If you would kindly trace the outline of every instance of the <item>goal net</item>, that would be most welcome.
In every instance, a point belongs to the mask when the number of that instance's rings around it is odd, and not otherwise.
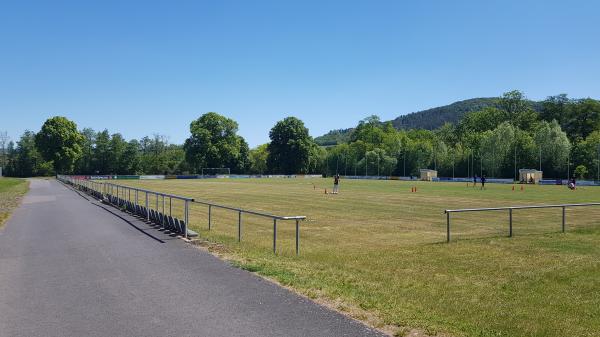
[[[230,174],[230,168],[201,168],[201,173],[203,177],[207,176],[211,177],[224,176],[229,176]]]

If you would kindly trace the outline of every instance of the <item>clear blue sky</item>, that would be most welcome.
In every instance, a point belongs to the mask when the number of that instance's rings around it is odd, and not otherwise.
[[[511,89],[522,89],[530,99],[542,99],[549,95],[567,93],[572,97],[598,97],[600,92],[600,4],[595,1],[244,1],[6,1],[0,2],[0,130],[7,130],[14,141],[26,129],[37,131],[48,116],[63,115],[75,121],[79,126],[122,133],[128,139],[159,133],[169,136],[171,142],[180,143],[188,136],[189,123],[204,112],[215,111],[237,120],[242,134],[252,147],[268,141],[268,132],[277,120],[292,115],[304,120],[312,135],[318,136],[331,129],[350,127],[366,116],[376,114],[386,119],[467,98],[496,96]]]

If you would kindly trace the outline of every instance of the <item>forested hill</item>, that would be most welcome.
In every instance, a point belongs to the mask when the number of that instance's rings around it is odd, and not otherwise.
[[[445,106],[442,106],[429,109],[400,116],[391,121],[394,127],[398,129],[422,129],[433,130],[438,128],[447,122],[454,124],[461,120],[466,113],[479,110],[491,106],[498,107],[498,98],[474,98],[456,102]],[[315,138],[316,143],[323,146],[333,145],[345,142],[349,139],[350,134],[353,128],[341,129],[331,131],[324,135]],[[535,111],[541,111],[542,103],[533,101],[530,103]]]

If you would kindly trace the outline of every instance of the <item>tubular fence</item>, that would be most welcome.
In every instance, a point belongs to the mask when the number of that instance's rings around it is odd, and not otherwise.
[[[242,239],[242,215],[246,214],[273,219],[273,253],[277,253],[277,227],[278,221],[295,221],[295,253],[299,256],[300,246],[300,221],[306,220],[306,216],[281,216],[217,204],[212,202],[196,200],[192,198],[110,183],[97,182],[77,177],[58,175],[57,179],[99,199],[107,202],[116,207],[142,217],[148,222],[152,222],[170,231],[181,234],[186,238],[198,234],[188,229],[190,210],[190,203],[208,206],[208,230],[211,230],[213,219],[213,208],[232,211],[237,213],[237,237],[239,243]],[[173,216],[173,200],[180,200],[183,205],[183,220]],[[139,201],[142,196],[142,202]]]
[[[562,208],[562,225],[561,229],[563,233],[566,231],[566,209],[572,207],[600,206],[600,203],[584,203],[582,204],[570,204],[548,205],[515,206],[504,207],[486,208],[458,209],[445,210],[447,226],[446,237],[447,235],[447,242],[450,242],[451,236],[451,213],[475,212],[498,211],[504,211],[508,210],[508,237],[513,237],[513,210],[532,209],[558,208]]]

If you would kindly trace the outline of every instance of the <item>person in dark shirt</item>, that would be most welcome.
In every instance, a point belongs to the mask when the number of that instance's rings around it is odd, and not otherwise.
[[[481,188],[482,190],[485,189],[485,185],[486,179],[485,175],[482,175],[481,180]]]
[[[477,177],[478,179],[477,175],[474,175],[473,180],[473,185],[474,183],[473,187],[475,187],[477,183]]]
[[[338,194],[339,190],[339,182],[340,178],[339,174],[336,174],[334,177],[334,183],[333,194]]]

